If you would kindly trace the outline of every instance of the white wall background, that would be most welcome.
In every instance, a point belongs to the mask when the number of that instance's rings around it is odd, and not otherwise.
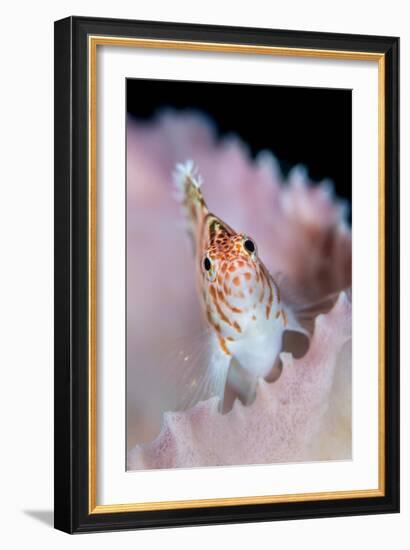
[[[31,3],[14,1],[3,5],[0,39],[0,134],[1,138],[0,189],[0,361],[1,370],[0,399],[1,442],[0,447],[0,543],[5,548],[23,548],[28,545],[43,548],[83,548],[98,544],[100,548],[120,547],[219,548],[226,544],[240,548],[250,548],[259,541],[271,548],[358,548],[364,545],[375,550],[389,547],[400,549],[408,547],[410,512],[409,455],[409,338],[409,266],[409,203],[409,110],[410,34],[406,3],[399,0],[363,2],[344,0],[337,3],[320,0],[278,2],[258,0],[248,2],[209,0],[200,3],[187,0],[137,2],[130,0],[72,0],[64,6],[56,2],[39,0]],[[400,515],[345,518],[105,534],[70,537],[52,529],[52,479],[53,319],[52,315],[53,289],[53,21],[73,14],[80,15],[325,31],[394,35],[401,37],[402,205],[402,341],[402,511]]]

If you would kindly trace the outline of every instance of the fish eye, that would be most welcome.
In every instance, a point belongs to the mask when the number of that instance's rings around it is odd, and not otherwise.
[[[216,278],[216,273],[213,262],[208,255],[205,255],[202,261],[202,266],[205,272],[206,276],[206,277],[210,282],[214,282]]]
[[[251,254],[255,252],[256,248],[254,243],[250,238],[246,238],[243,244],[244,248]]]

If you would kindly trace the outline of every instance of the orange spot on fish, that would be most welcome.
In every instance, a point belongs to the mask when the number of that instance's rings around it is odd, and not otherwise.
[[[220,319],[224,322],[228,324],[229,326],[233,326],[230,320],[226,315],[219,304],[216,296],[216,292],[212,293],[212,300],[216,309]]]
[[[222,350],[226,355],[231,355],[230,351],[229,350],[226,345],[225,340],[224,338],[220,337],[219,339],[219,343]]]
[[[235,286],[239,286],[240,284],[240,278],[237,276],[233,278],[233,283]]]
[[[241,333],[242,331],[241,326],[235,321],[233,324],[234,328],[238,331],[237,332]]]
[[[256,316],[254,315],[252,315],[252,320],[256,321]]]
[[[267,275],[267,281],[269,289],[269,299],[268,304],[266,310],[266,318],[269,319],[271,309],[273,301],[273,294],[271,282],[268,277]]]
[[[208,307],[206,313],[206,314],[209,324],[214,328],[216,332],[220,333],[221,331],[221,329],[218,323],[215,322],[212,316],[211,312]]]
[[[286,312],[285,312],[282,308],[281,313],[283,320],[284,326],[286,327],[288,323],[288,320]]]
[[[251,279],[251,273],[247,272],[244,275],[245,279],[248,281],[252,280]]]

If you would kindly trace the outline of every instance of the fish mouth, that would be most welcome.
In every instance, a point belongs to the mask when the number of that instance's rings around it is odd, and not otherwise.
[[[251,301],[254,302],[258,295],[258,289],[260,289],[260,285],[258,281],[258,274],[253,265],[241,259],[233,265],[232,263],[234,269],[229,269],[224,282],[224,289],[228,291],[229,295],[241,299],[246,299],[247,302]]]

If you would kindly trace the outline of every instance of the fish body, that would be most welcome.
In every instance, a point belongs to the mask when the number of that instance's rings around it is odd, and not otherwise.
[[[251,237],[243,233],[238,233],[217,216],[209,211],[201,191],[202,181],[192,162],[177,165],[174,178],[183,208],[194,251],[198,292],[202,302],[204,314],[211,333],[212,353],[209,368],[209,376],[216,380],[215,391],[222,398],[226,382],[228,369],[233,360],[253,377],[265,377],[269,375],[281,350],[283,334],[286,329],[304,331],[297,322],[290,308],[283,303],[279,286],[258,255],[257,245]]]

